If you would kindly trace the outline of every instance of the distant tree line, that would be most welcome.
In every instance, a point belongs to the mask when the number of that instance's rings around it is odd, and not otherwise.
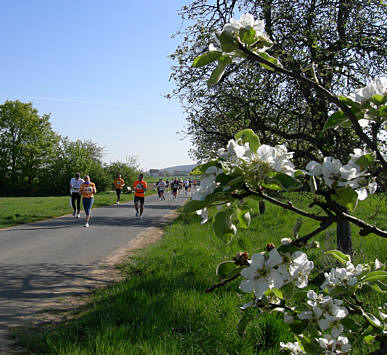
[[[5,195],[29,194],[34,195],[48,194],[61,195],[69,193],[69,180],[78,172],[82,175],[88,174],[96,184],[98,191],[112,190],[112,181],[120,173],[128,185],[134,181],[138,173],[138,165],[135,157],[128,156],[126,162],[115,161],[108,164],[101,162],[104,148],[89,140],[79,140],[73,141],[54,132],[51,126],[49,114],[40,115],[31,103],[6,100],[0,107],[0,194]]]

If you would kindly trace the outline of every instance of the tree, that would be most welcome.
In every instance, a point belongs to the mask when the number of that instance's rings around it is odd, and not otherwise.
[[[125,182],[126,186],[130,186],[137,178],[139,170],[139,166],[137,161],[137,157],[129,156],[126,158],[126,162],[114,161],[116,162],[111,162],[106,166],[106,170],[107,170],[111,179],[110,184],[111,186],[114,180],[120,173]]]
[[[70,179],[77,171],[82,175],[88,174],[96,185],[99,191],[103,191],[110,186],[110,181],[108,176],[103,168],[102,161],[103,147],[98,146],[97,143],[88,140],[82,141],[80,140],[72,141],[67,137],[61,137],[60,141],[56,148],[54,155],[55,157],[48,166],[44,169],[44,179],[41,180],[40,189],[42,191],[59,194],[66,194],[69,190],[69,183]]]
[[[37,110],[33,108],[32,103],[23,103],[19,101],[7,101],[0,106],[0,166],[1,192],[11,193],[14,192],[31,192],[35,191],[39,183],[42,171],[41,168],[47,166],[52,160],[55,147],[59,140],[59,136],[52,130],[49,120],[51,116],[46,114],[40,116]]]
[[[386,9],[377,1],[337,1],[295,0],[286,2],[278,0],[247,1],[243,0],[222,0],[213,1],[195,0],[181,10],[181,15],[189,24],[176,34],[182,37],[182,42],[171,56],[176,63],[172,68],[171,78],[176,82],[177,88],[173,94],[178,96],[187,112],[187,133],[191,136],[194,148],[190,153],[198,159],[207,158],[215,148],[220,148],[241,128],[250,128],[256,131],[263,143],[272,145],[286,143],[288,149],[294,151],[295,162],[301,164],[312,159],[318,160],[325,155],[334,155],[343,160],[347,160],[351,151],[360,141],[350,129],[328,131],[325,135],[317,133],[321,131],[333,107],[320,94],[316,93],[307,86],[288,77],[283,77],[259,67],[249,67],[244,60],[240,60],[227,67],[221,85],[208,89],[206,83],[211,74],[203,68],[193,70],[189,65],[200,54],[207,50],[208,43],[213,40],[215,31],[220,30],[237,11],[250,13],[265,20],[265,29],[274,43],[270,53],[289,69],[299,71],[304,70],[324,87],[335,93],[347,93],[366,83],[369,77],[381,76],[386,66],[384,39],[386,35]]]

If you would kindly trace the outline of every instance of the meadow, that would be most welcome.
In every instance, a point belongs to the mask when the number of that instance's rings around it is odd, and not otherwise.
[[[35,354],[201,354],[279,354],[279,342],[292,340],[286,324],[282,323],[280,314],[255,316],[243,336],[238,335],[236,327],[242,313],[239,307],[250,299],[248,295],[238,291],[239,281],[235,281],[211,293],[204,291],[218,281],[214,271],[219,262],[231,259],[238,251],[248,251],[249,255],[262,250],[268,242],[278,243],[282,237],[290,237],[297,215],[268,204],[265,214],[255,217],[249,229],[241,232],[228,246],[216,238],[209,224],[201,225],[197,215],[180,215],[174,223],[166,227],[164,238],[158,243],[138,253],[120,267],[125,279],[106,288],[95,291],[86,307],[75,312],[73,320],[58,324],[20,329],[15,332],[16,340]],[[363,237],[358,236],[358,229],[353,227],[354,263],[378,259],[385,262],[387,251],[386,241],[374,235]],[[387,229],[387,210],[386,199],[378,195],[361,202],[355,214],[383,228]],[[316,265],[311,281],[312,286],[329,267],[330,261],[317,250],[307,252]],[[317,237],[321,244],[321,250],[335,249],[335,228],[331,227]],[[378,294],[366,290],[360,294],[362,300],[374,308],[387,300]],[[301,230],[301,236],[313,230],[315,223],[306,220]],[[367,354],[372,348],[357,346],[351,354]],[[307,205],[310,196],[305,194],[296,201],[298,206]]]
[[[70,196],[52,196],[50,197],[0,197],[0,229],[20,224],[37,221],[60,216],[72,213],[73,211],[72,207],[70,207]],[[96,194],[93,208],[105,206],[114,204],[116,201],[116,194],[113,190],[108,192],[101,192]],[[121,193],[121,203],[124,203],[133,200],[133,194]],[[147,195],[156,193],[154,191],[148,191]],[[81,203],[81,209],[83,212],[82,201]]]

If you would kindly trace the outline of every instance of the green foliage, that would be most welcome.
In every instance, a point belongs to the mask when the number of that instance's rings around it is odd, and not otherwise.
[[[0,192],[4,193],[6,192],[10,193],[18,191],[23,192],[31,192],[36,191],[41,177],[45,167],[50,164],[55,156],[55,147],[60,139],[52,129],[49,121],[50,115],[45,115],[39,116],[38,111],[32,107],[32,103],[23,103],[17,100],[15,101],[6,101],[0,107],[0,179],[2,182],[0,185]]]
[[[204,293],[204,289],[219,281],[214,271],[220,260],[227,261],[239,251],[246,250],[250,255],[263,249],[268,241],[278,244],[281,238],[289,237],[298,216],[268,204],[266,214],[252,219],[251,229],[242,231],[234,241],[226,245],[214,235],[209,225],[200,225],[199,216],[179,217],[173,225],[167,227],[163,240],[129,260],[128,264],[120,266],[125,280],[113,284],[108,288],[99,290],[91,296],[90,303],[71,321],[33,329],[22,329],[15,335],[33,353],[78,354],[175,354],[214,354],[279,355],[279,342],[293,341],[288,325],[282,323],[281,314],[260,314],[245,325],[243,338],[239,336],[236,324],[243,318],[238,307],[251,300],[250,295],[237,293],[240,278],[209,294]],[[384,241],[376,238],[359,236],[354,230],[354,248],[358,251],[355,256],[354,264],[378,257],[381,261],[387,252]],[[387,225],[387,206],[384,202],[380,203],[380,196],[374,196],[362,202],[356,210],[360,217],[371,221],[370,211],[380,207],[376,221],[380,228]],[[329,269],[326,258],[320,256],[320,252],[311,252],[310,256],[316,264],[316,277]],[[371,305],[378,305],[384,300],[372,291],[364,289],[359,295],[361,301]],[[292,193],[284,196],[286,200],[292,199],[301,209],[309,204],[312,196]],[[335,245],[332,229],[318,237],[323,250],[333,249]],[[356,354],[366,354],[373,351],[372,344],[364,346],[357,345]],[[303,228],[305,235],[315,228],[316,223],[306,219]],[[284,298],[296,290],[281,288]],[[358,326],[353,330],[359,332]],[[277,232],[273,235],[274,226]]]

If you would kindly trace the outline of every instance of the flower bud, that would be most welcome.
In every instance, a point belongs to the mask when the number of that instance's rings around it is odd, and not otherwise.
[[[275,250],[275,245],[272,243],[268,243],[266,246],[266,250],[269,251],[273,250],[274,248]]]
[[[236,265],[248,265],[248,258],[249,260],[248,253],[246,252],[240,252],[236,254],[236,255],[233,259]]]

